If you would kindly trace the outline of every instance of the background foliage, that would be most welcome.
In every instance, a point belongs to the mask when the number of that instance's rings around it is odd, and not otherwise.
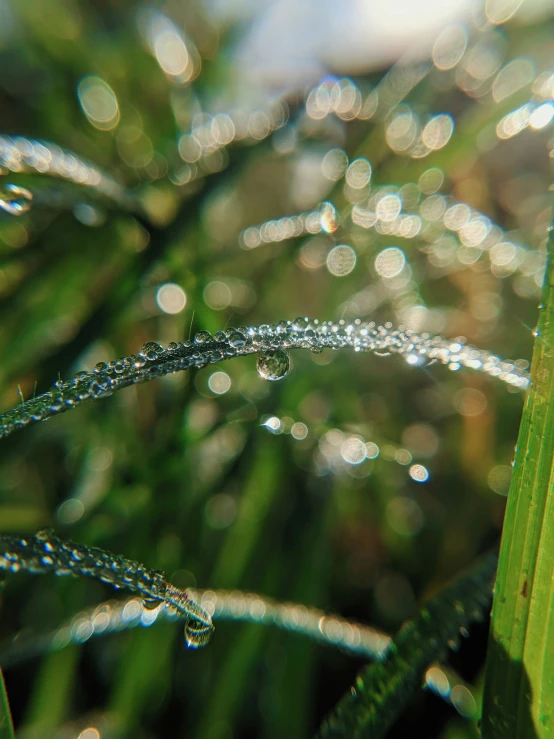
[[[0,210],[0,402],[6,410],[29,396],[96,363],[135,353],[145,341],[184,341],[194,333],[296,318],[388,320],[469,342],[507,357],[529,359],[543,270],[549,208],[552,101],[554,90],[552,17],[521,14],[502,23],[494,2],[459,29],[466,40],[458,59],[445,59],[448,37],[433,47],[432,61],[368,73],[351,81],[328,78],[313,97],[290,94],[283,119],[260,103],[248,135],[219,148],[202,139],[197,128],[213,120],[201,114],[232,110],[240,79],[232,78],[231,49],[240,43],[240,23],[218,26],[206,6],[167,3],[155,8],[126,2],[30,2],[0,5],[0,124],[4,133],[51,140],[96,163],[129,189],[129,202],[115,204],[93,190],[35,174],[5,172],[0,181],[31,189],[32,208],[18,216]],[[162,570],[179,587],[241,589],[334,612],[391,632],[499,538],[523,395],[476,372],[409,366],[400,359],[328,351],[292,353],[292,372],[280,383],[264,382],[251,356],[132,387],[3,440],[0,450],[0,525],[2,533],[30,533],[50,525],[63,537],[105,548]],[[221,623],[207,649],[186,650],[181,627],[166,623],[85,643],[5,670],[10,705],[21,737],[111,736],[302,737],[310,735],[354,679],[365,660],[259,624]],[[11,580],[2,597],[1,634],[45,631],[113,594],[95,582],[22,577]],[[389,736],[402,736],[416,720],[424,736],[475,737],[477,727],[427,690],[400,718]],[[269,219],[317,209],[322,198],[334,203],[330,225],[314,234],[278,240],[278,226],[243,232]],[[487,624],[477,626],[448,662],[480,697]],[[390,194],[421,221],[418,233],[401,236],[388,215],[367,228],[356,221],[356,206],[373,214]],[[178,74],[152,41],[157,33],[186,48],[190,65]],[[444,119],[437,123],[436,142],[425,150],[425,125],[436,116],[451,116],[454,132],[442,143]],[[446,215],[456,202],[468,203],[468,228],[448,228]],[[405,261],[388,273],[383,263],[400,252]],[[368,108],[347,107],[357,88]],[[365,181],[359,160],[371,162],[371,181]],[[89,108],[83,79],[93,87]]]

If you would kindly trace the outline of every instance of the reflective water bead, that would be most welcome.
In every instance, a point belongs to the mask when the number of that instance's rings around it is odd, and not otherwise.
[[[163,347],[159,344],[155,342],[146,342],[141,348],[138,353],[138,356],[142,358],[147,360],[152,361],[156,360],[163,352]]]
[[[264,379],[270,381],[276,381],[285,377],[290,368],[290,358],[288,352],[282,349],[278,349],[273,351],[264,352],[258,355],[257,364],[257,370],[259,375]]]
[[[205,331],[198,331],[194,336],[194,343],[197,344],[202,344],[207,342],[208,341],[212,340],[212,336],[209,332]]]
[[[309,324],[309,319],[306,317],[299,317],[294,320],[292,325],[293,329],[297,331],[301,331],[307,328]]]
[[[145,609],[149,610],[153,610],[160,605],[160,600],[156,598],[148,596],[144,596],[142,599],[142,605]]]
[[[90,384],[89,390],[90,396],[93,398],[109,397],[108,396],[112,395],[113,391],[110,386],[109,381],[97,381]]]
[[[234,331],[228,336],[229,344],[233,347],[239,349],[243,347],[246,343],[246,339],[244,335],[238,331]]]
[[[186,641],[188,647],[197,648],[205,645],[209,640],[214,629],[213,625],[210,623],[205,623],[192,617],[186,624],[184,628],[185,641]]]
[[[48,542],[57,538],[52,528],[46,528],[38,531],[34,536],[35,541],[42,542]]]
[[[10,183],[0,189],[0,208],[11,215],[19,216],[30,210],[33,195],[29,190]]]

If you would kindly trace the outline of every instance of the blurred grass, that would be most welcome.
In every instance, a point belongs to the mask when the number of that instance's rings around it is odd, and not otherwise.
[[[329,737],[354,739],[370,735],[378,739],[386,735],[401,710],[405,707],[422,685],[425,672],[431,663],[448,647],[456,647],[462,631],[468,633],[468,628],[473,621],[482,619],[487,608],[496,569],[497,556],[490,553],[480,558],[469,571],[463,573],[425,605],[415,619],[406,623],[394,638],[383,660],[367,667],[359,674],[353,686],[348,690],[334,710],[324,720],[317,735],[323,738]]]
[[[209,368],[135,387],[4,440],[0,449],[0,530],[25,533],[52,524],[62,536],[114,550],[163,570],[180,587],[235,587],[334,611],[392,632],[417,612],[417,602],[432,595],[499,537],[506,491],[489,487],[491,470],[510,465],[521,409],[521,396],[476,375],[407,367],[399,360],[327,352],[322,355],[292,355],[293,371],[281,385],[262,384],[249,357],[220,365],[232,380],[229,392],[217,397],[208,389]],[[123,159],[117,131],[94,130],[81,112],[75,89],[83,74],[98,74],[113,87],[121,104],[121,126],[137,126],[156,153],[174,162],[182,129],[170,105],[179,95],[188,114],[213,102],[226,88],[227,41],[193,89],[173,87],[136,38],[133,4],[38,2],[11,4],[18,31],[0,47],[2,127],[9,133],[48,138],[93,160],[133,188],[148,190],[149,214],[159,214],[159,224],[94,203],[105,222],[88,228],[69,209],[34,209],[21,219],[0,218],[0,401],[4,409],[18,403],[17,383],[26,398],[78,370],[136,351],[145,340],[182,341],[195,331],[309,315],[322,319],[341,318],[354,294],[379,281],[372,264],[378,251],[399,243],[409,261],[418,298],[438,312],[445,335],[460,335],[505,357],[529,356],[537,301],[515,291],[516,277],[501,278],[478,266],[437,274],[412,240],[353,229],[347,217],[335,236],[323,236],[324,253],[336,243],[354,243],[359,261],[351,274],[337,280],[325,268],[305,269],[300,257],[308,238],[244,251],[237,245],[241,228],[300,209],[293,192],[302,163],[334,146],[371,160],[377,184],[416,182],[431,166],[444,169],[444,192],[471,193],[471,206],[484,210],[521,242],[539,250],[548,198],[547,133],[528,132],[483,152],[479,143],[504,114],[528,98],[529,86],[501,103],[466,97],[448,72],[446,92],[432,75],[409,93],[408,104],[421,111],[452,110],[457,124],[450,145],[422,160],[395,155],[386,144],[382,122],[353,123],[309,139],[292,126],[298,145],[289,155],[278,152],[272,141],[230,149],[231,167],[192,186],[176,186]],[[17,727],[46,726],[53,736],[106,722],[101,736],[171,737],[172,725],[190,737],[307,737],[347,688],[361,666],[350,657],[258,626],[221,624],[208,648],[196,654],[184,648],[181,631],[170,625],[110,638],[7,671],[8,690]],[[40,631],[113,594],[97,583],[36,582],[15,577],[2,597],[0,632],[4,638],[21,628]],[[335,429],[375,442],[382,449],[379,458],[329,475],[317,468],[321,436]],[[425,694],[390,734],[403,737],[416,720],[423,735],[473,739],[476,730]],[[418,486],[394,454],[409,447],[409,430],[414,424],[431,428],[438,440],[436,452],[420,459],[431,471],[430,482]],[[495,32],[509,43],[509,55],[537,55],[537,69],[551,47],[552,21],[530,27],[510,25]],[[206,304],[203,291],[210,282],[235,279],[250,297],[218,311]],[[479,633],[450,659],[470,683],[484,664]],[[155,300],[159,285],[175,281],[187,294],[186,310],[176,315],[163,314]],[[307,440],[295,441],[290,434],[271,435],[260,423],[268,414],[307,423]],[[369,314],[372,320],[399,320],[401,302],[392,295]],[[476,392],[486,409],[472,417],[461,412],[464,391]],[[495,319],[484,319],[474,307],[478,297],[501,305]],[[341,181],[325,194],[340,208],[350,207]],[[48,179],[15,174],[9,181],[49,189]],[[185,9],[173,5],[167,12],[183,24]]]

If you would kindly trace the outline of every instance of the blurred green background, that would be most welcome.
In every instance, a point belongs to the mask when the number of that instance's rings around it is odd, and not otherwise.
[[[195,3],[71,2],[0,2],[0,130],[7,135],[49,140],[96,164],[128,188],[130,207],[114,203],[91,188],[39,174],[0,170],[0,199],[8,182],[32,191],[31,208],[19,216],[0,210],[0,402],[3,410],[94,364],[137,352],[144,341],[184,341],[193,333],[296,318],[389,320],[422,331],[458,337],[505,357],[529,359],[549,221],[554,83],[554,21],[548,6],[510,16],[517,3],[490,3],[435,36],[421,61],[404,60],[390,72],[376,63],[347,80],[329,64],[325,81],[305,104],[307,90],[288,90],[280,113],[265,100],[239,103],[243,81],[234,58],[248,41],[248,17],[221,18],[211,6]],[[475,372],[409,366],[398,357],[295,351],[289,376],[278,384],[261,380],[252,356],[134,386],[2,440],[0,450],[0,531],[26,534],[51,525],[60,536],[102,547],[163,570],[178,587],[241,589],[338,613],[392,633],[453,575],[499,538],[523,395]],[[351,683],[363,660],[260,625],[221,623],[205,650],[186,650],[180,626],[167,624],[101,639],[8,669],[4,676],[20,737],[199,737],[203,739],[308,736]],[[18,575],[2,594],[0,633],[6,639],[21,628],[37,633],[55,627],[79,610],[114,596],[108,585]],[[426,691],[390,734],[404,737],[417,721],[421,736],[476,737],[476,726]],[[332,224],[296,238],[280,239],[278,226],[242,233],[269,220],[318,209],[322,199],[334,205]],[[480,692],[487,624],[478,626],[449,663]],[[212,117],[238,109],[251,127],[226,139]],[[416,221],[404,225],[387,215],[365,226],[391,194]],[[217,144],[198,133],[207,123]]]

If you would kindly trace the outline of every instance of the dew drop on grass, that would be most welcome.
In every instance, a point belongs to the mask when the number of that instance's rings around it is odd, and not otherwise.
[[[233,331],[228,335],[229,344],[233,347],[239,349],[243,348],[246,342],[246,338],[241,332],[237,331]]]
[[[152,361],[157,359],[163,352],[163,347],[159,344],[155,342],[146,342],[141,348],[138,353],[139,358],[140,358]]]
[[[152,597],[144,596],[142,599],[142,605],[145,609],[149,610],[153,610],[160,605],[160,600]]]
[[[212,336],[209,332],[205,331],[199,331],[194,335],[194,339],[193,340],[195,344],[202,344],[212,340]]]
[[[213,631],[213,627],[211,624],[207,624],[194,618],[190,618],[184,629],[185,640],[188,647],[197,648],[205,645],[209,640]]]
[[[30,210],[33,196],[31,192],[25,188],[12,184],[8,184],[0,188],[0,208],[11,215],[19,216]]]
[[[276,381],[285,377],[290,368],[290,358],[288,352],[282,349],[276,349],[278,350],[266,352],[258,354],[257,367],[258,374],[264,379],[270,381]]]

